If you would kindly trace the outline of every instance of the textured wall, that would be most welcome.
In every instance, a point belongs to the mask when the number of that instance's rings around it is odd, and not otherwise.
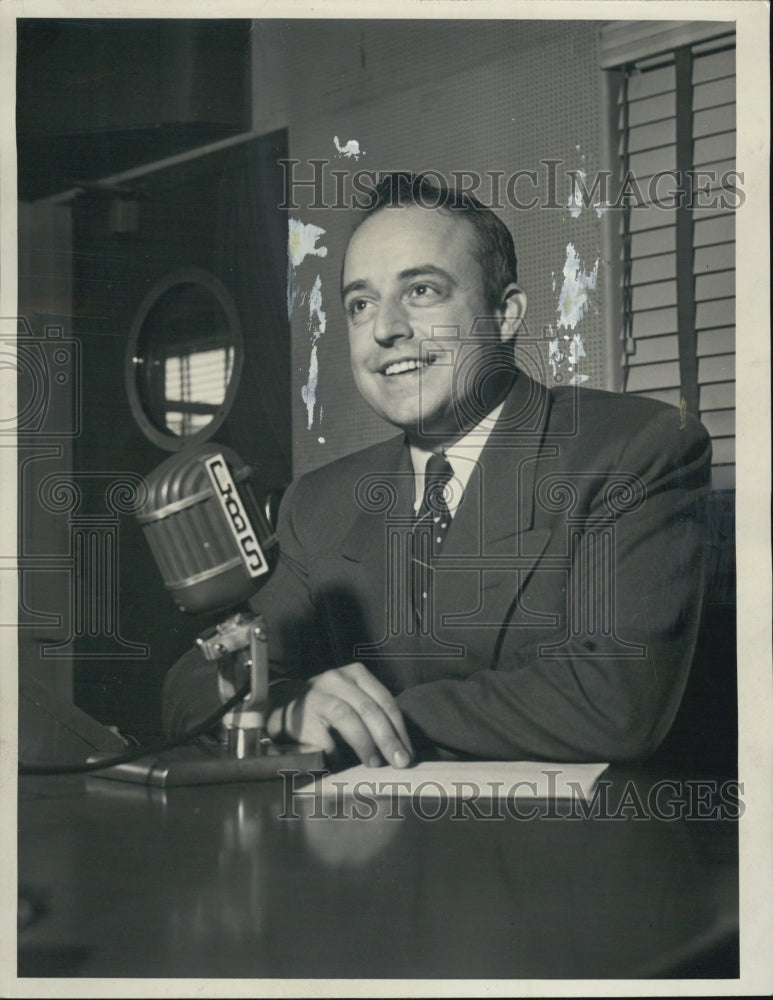
[[[603,120],[598,56],[598,22],[360,22],[293,22],[274,33],[284,48],[290,156],[301,161],[296,176],[311,178],[310,158],[331,160],[326,170],[437,170],[450,180],[452,171],[477,171],[486,179],[478,194],[485,200],[492,196],[487,171],[502,171],[505,180],[517,170],[538,171],[537,198],[549,200],[546,159],[561,161],[555,198],[562,207],[519,210],[509,205],[500,213],[514,234],[519,261],[519,279],[530,300],[527,321],[531,337],[521,341],[522,364],[548,384],[554,376],[547,357],[551,338],[566,348],[574,331],[581,335],[586,353],[578,365],[587,385],[602,386],[604,379],[604,342],[601,274],[577,328],[556,330],[569,243],[575,247],[580,274],[591,273],[600,253],[600,220],[593,208],[570,212],[566,204],[571,189],[566,170],[584,169],[590,177],[599,166]],[[311,207],[312,191],[299,189],[292,217],[325,230],[315,243],[328,253],[307,256],[294,270],[293,335],[293,414],[294,470],[296,474],[394,433],[359,398],[349,372],[345,324],[338,296],[340,265],[353,220],[349,211]],[[354,138],[362,151],[358,160],[339,152],[333,137],[343,149]],[[517,194],[524,203],[535,194],[528,179],[518,183]],[[335,179],[328,172],[325,199],[336,200]],[[315,364],[317,381],[313,408],[307,386]],[[579,370],[568,371],[566,359],[558,372],[566,380]]]

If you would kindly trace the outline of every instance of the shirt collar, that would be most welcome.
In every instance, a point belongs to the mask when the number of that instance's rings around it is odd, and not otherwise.
[[[459,488],[453,491],[458,498],[456,504],[450,504],[449,509],[452,514],[460,501],[473,469],[504,406],[504,400],[490,412],[462,438],[443,449],[439,449],[445,456],[453,469],[454,477],[459,482]],[[414,444],[410,444],[410,454],[414,472],[415,491],[414,496],[414,511],[419,509],[424,492],[424,476],[426,465],[433,452],[422,448]]]

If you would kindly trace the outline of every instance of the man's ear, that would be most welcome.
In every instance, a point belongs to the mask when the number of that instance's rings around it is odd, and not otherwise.
[[[504,289],[502,297],[502,304],[499,311],[500,317],[500,339],[503,344],[510,342],[515,336],[521,325],[526,312],[527,304],[526,295],[517,284],[511,283]]]

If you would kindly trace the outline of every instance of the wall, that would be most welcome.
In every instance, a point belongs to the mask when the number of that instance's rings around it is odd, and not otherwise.
[[[16,444],[19,492],[18,550],[19,620],[18,643],[19,664],[24,678],[44,685],[52,693],[69,700],[72,684],[72,658],[69,652],[55,658],[44,659],[44,646],[62,639],[62,571],[70,554],[70,536],[67,523],[41,501],[41,485],[50,475],[72,467],[73,443],[80,430],[82,412],[79,345],[73,337],[72,296],[72,220],[69,206],[40,202],[32,204],[21,201],[18,206],[18,311],[22,321],[16,327],[18,415]],[[3,326],[6,336],[12,332],[6,319]]]
[[[243,20],[144,19],[20,18],[18,25],[18,131],[23,136],[58,135],[198,121],[243,128],[247,116],[244,80],[248,67],[246,56],[248,23]]]
[[[450,180],[452,171],[501,171],[505,181],[519,168],[538,171],[537,196],[544,202],[549,197],[545,158],[560,161],[555,199],[560,207],[519,210],[509,204],[500,214],[515,235],[520,281],[529,298],[528,335],[521,338],[519,357],[525,368],[545,382],[554,377],[548,358],[549,340],[572,336],[573,329],[557,330],[558,306],[569,243],[575,245],[581,269],[588,273],[601,257],[601,220],[592,208],[574,215],[566,209],[571,185],[564,172],[583,168],[590,176],[601,164],[603,121],[598,53],[598,22],[484,21],[317,22],[255,23],[253,120],[260,120],[261,93],[270,119],[282,93],[288,122],[290,157],[299,160],[296,177],[312,178],[311,158],[327,159],[324,200],[336,202],[336,182],[329,170],[437,170]],[[307,188],[298,191],[291,217],[324,230],[316,245],[327,253],[307,256],[295,270],[292,326],[294,470],[297,474],[393,433],[358,397],[349,372],[344,319],[338,296],[340,265],[353,220],[351,211],[310,207],[315,193]],[[584,318],[576,325],[587,352],[578,369],[589,385],[605,384],[602,276]],[[308,389],[314,344],[319,374],[312,407]],[[360,145],[359,159],[339,153],[333,137],[343,149],[352,138]],[[515,189],[523,203],[534,194],[528,179]],[[310,294],[319,276],[322,302],[311,310]],[[284,53],[283,89],[278,87],[277,51]],[[491,197],[490,177],[477,191],[485,201]],[[559,378],[571,377],[564,363]]]

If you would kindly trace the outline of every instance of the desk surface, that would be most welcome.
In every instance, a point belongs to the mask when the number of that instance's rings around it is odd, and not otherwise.
[[[668,975],[737,977],[738,882],[737,823],[730,819],[637,819],[638,806],[617,810],[632,785],[644,803],[657,775],[611,770],[607,775],[619,818],[456,818],[450,806],[434,821],[406,808],[399,819],[384,805],[372,819],[338,818],[308,799],[288,801],[282,782],[154,790],[91,778],[24,778],[20,784],[19,839],[20,912],[26,922],[19,935],[19,975],[96,977],[633,978]],[[693,794],[683,782],[660,800]],[[703,815],[713,815],[706,793],[700,793]]]

